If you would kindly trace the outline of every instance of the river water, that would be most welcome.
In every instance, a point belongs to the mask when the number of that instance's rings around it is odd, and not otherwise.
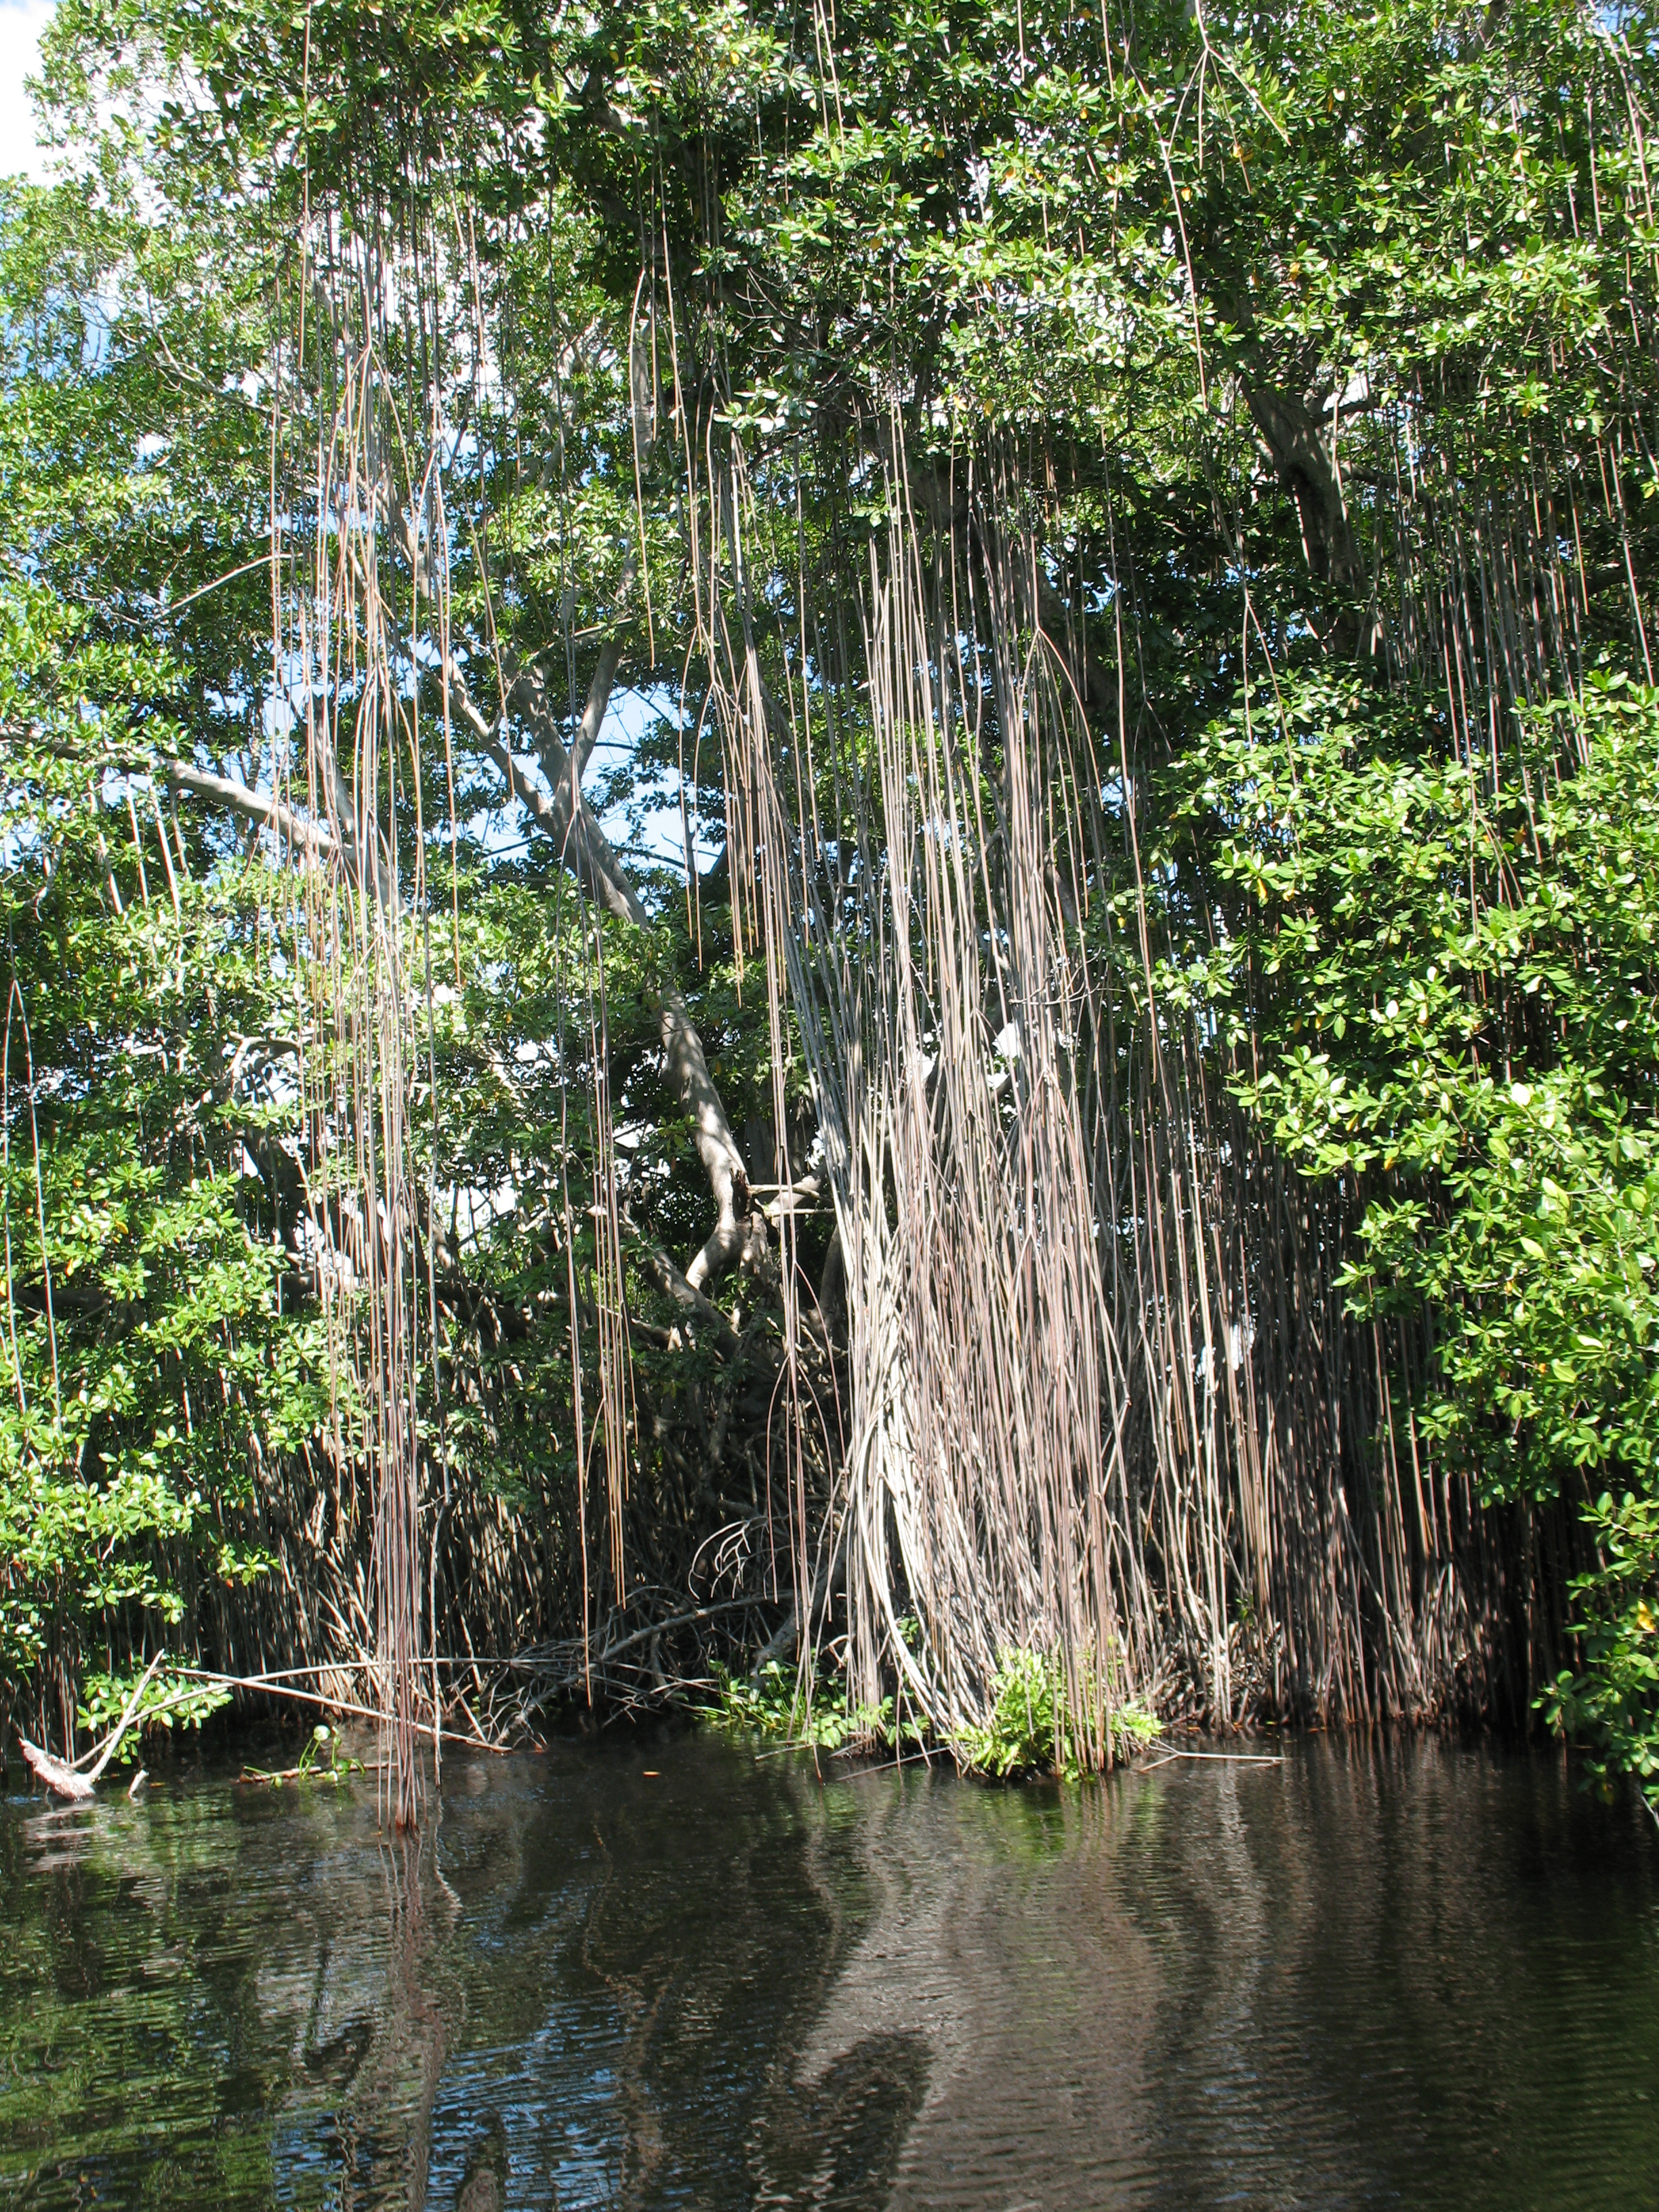
[[[1440,1745],[1301,1741],[1274,1765],[1182,1760],[1076,1790],[991,1789],[921,1768],[864,1773],[692,1734],[446,1762],[441,1817],[406,1847],[377,1832],[374,1788],[253,1790],[210,1770],[176,1774],[144,1802],[56,1810],[19,1798],[0,1809],[0,2206],[600,2207],[1090,2208],[1632,2208],[1659,2205],[1659,1836],[1637,1809],[1587,1799],[1557,1761]]]

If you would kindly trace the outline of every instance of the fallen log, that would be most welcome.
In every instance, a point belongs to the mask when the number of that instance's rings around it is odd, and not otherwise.
[[[19,1741],[27,1764],[46,1789],[70,1802],[84,1802],[96,1796],[96,1784],[114,1754],[165,1655],[158,1652],[129,1698],[113,1731],[102,1742],[73,1763],[67,1763],[19,1735]],[[77,1769],[93,1760],[89,1773],[82,1774]]]
[[[95,1796],[94,1784],[44,1749],[36,1746],[20,1735],[19,1741],[26,1763],[48,1790],[70,1801],[85,1801]]]

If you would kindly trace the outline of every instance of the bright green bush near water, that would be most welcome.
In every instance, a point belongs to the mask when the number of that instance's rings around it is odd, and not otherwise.
[[[964,1771],[1004,1780],[1055,1778],[1074,1782],[1094,1767],[1071,1705],[1061,1664],[1051,1656],[1019,1648],[1003,1652],[993,1681],[993,1706],[984,1723],[963,1729],[947,1747]],[[815,1677],[810,1695],[804,1695],[796,1668],[773,1659],[749,1677],[720,1672],[710,1716],[720,1726],[833,1752],[853,1747],[896,1750],[921,1749],[936,1741],[932,1732],[908,1717],[896,1717],[896,1700],[889,1695],[877,1707],[853,1706],[835,1676]],[[1108,1716],[1115,1757],[1130,1756],[1158,1737],[1160,1723],[1145,1705],[1129,1700]]]
[[[1356,1200],[1358,1244],[1345,1286],[1359,1318],[1431,1314],[1434,1346],[1420,1392],[1395,1410],[1438,1462],[1467,1473],[1485,1499],[1574,1499],[1588,1522],[1596,1564],[1573,1583],[1582,1658],[1540,1700],[1548,1717],[1589,1747],[1595,1772],[1631,1771],[1659,1808],[1659,693],[1616,677],[1589,684],[1583,705],[1528,714],[1508,735],[1505,774],[1449,757],[1434,710],[1348,682],[1308,680],[1216,725],[1182,773],[1177,829],[1243,896],[1238,932],[1165,980],[1205,1001],[1224,1038],[1255,1040],[1255,1070],[1237,1091],[1306,1177],[1340,1183]]]
[[[1007,1780],[1047,1775],[1075,1781],[1095,1765],[1072,1705],[1062,1667],[1056,1657],[1024,1649],[1010,1649],[1002,1653],[992,1683],[993,1707],[985,1723],[964,1732],[960,1748],[967,1769]],[[1115,1757],[1133,1756],[1160,1733],[1158,1720],[1144,1705],[1133,1700],[1111,1709],[1106,1716]]]
[[[809,1691],[803,1688],[797,1666],[775,1659],[767,1661],[750,1675],[716,1667],[714,1702],[705,1711],[714,1723],[738,1733],[779,1738],[799,1745],[832,1753],[858,1743],[901,1749],[921,1743],[923,1737],[913,1721],[896,1717],[895,1699],[890,1695],[875,1706],[853,1705],[838,1678],[831,1674],[815,1674]]]
[[[249,1182],[231,1170],[242,1142],[281,1110],[233,1109],[228,1077],[240,1036],[282,1026],[281,989],[258,957],[258,871],[199,874],[163,852],[169,830],[151,828],[152,897],[139,897],[130,854],[120,863],[129,896],[112,894],[106,816],[52,746],[58,726],[86,727],[88,680],[76,625],[60,605],[14,580],[0,595],[0,723],[13,732],[0,784],[0,933],[7,999],[0,1068],[6,1103],[0,1213],[4,1266],[5,1389],[0,1395],[0,1716],[14,1686],[44,1678],[58,1686],[63,1725],[112,1723],[144,1666],[131,1656],[266,1568],[257,1509],[261,1460],[293,1448],[327,1417],[319,1319],[283,1313],[277,1280],[282,1257],[249,1211]],[[162,1671],[147,1689],[142,1723],[195,1724],[224,1698]],[[137,653],[125,678],[135,690],[162,675]]]

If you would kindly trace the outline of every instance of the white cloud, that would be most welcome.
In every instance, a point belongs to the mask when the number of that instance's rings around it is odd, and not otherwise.
[[[38,70],[39,41],[53,13],[55,0],[0,0],[0,174],[23,174],[36,183],[47,181],[46,156],[37,148],[35,113],[24,88],[24,79]]]

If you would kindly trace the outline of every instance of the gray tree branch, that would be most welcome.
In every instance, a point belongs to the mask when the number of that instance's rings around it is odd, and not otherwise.
[[[453,713],[465,724],[590,896],[614,918],[647,931],[652,924],[630,878],[581,793],[571,755],[533,671],[520,678],[512,689],[513,705],[531,737],[547,788],[540,787],[514,757],[502,732],[492,726],[472,699],[465,678],[452,659],[444,670]],[[752,1202],[747,1171],[728,1116],[709,1072],[701,1039],[678,991],[665,980],[657,986],[659,1028],[668,1083],[693,1123],[694,1140],[718,1211],[714,1230],[684,1272],[688,1285],[704,1296],[735,1263],[762,1265],[767,1248],[764,1219]],[[620,653],[611,653],[604,693],[607,698]],[[595,708],[596,693],[590,690],[589,711]],[[604,717],[600,700],[594,725]]]

